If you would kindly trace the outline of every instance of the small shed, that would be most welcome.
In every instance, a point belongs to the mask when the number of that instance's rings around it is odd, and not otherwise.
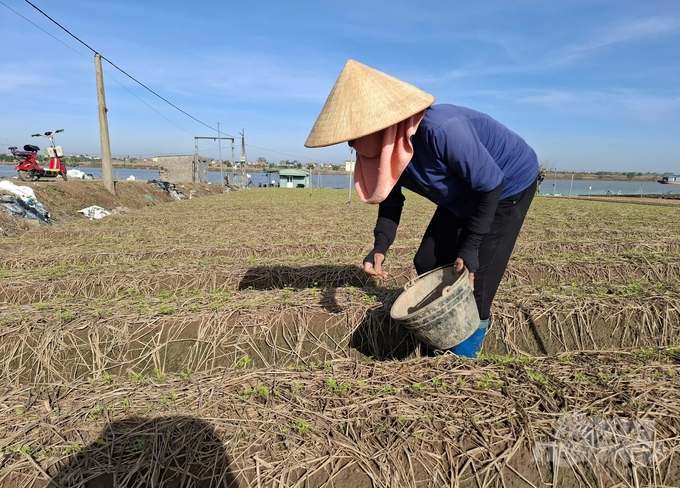
[[[310,188],[310,174],[304,171],[297,169],[284,169],[278,171],[280,177],[279,182],[279,186],[283,188]]]
[[[659,183],[666,184],[680,184],[680,176],[672,175],[668,176],[663,176],[661,180],[658,180]]]
[[[154,157],[153,161],[159,164],[159,179],[165,181],[170,181],[174,183],[187,182],[195,182],[208,183],[207,165],[208,161],[206,158],[195,155],[191,156],[164,156]]]

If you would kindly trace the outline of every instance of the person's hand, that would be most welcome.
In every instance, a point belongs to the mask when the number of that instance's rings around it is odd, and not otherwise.
[[[373,258],[374,264],[368,261],[363,263],[365,273],[375,280],[388,278],[388,273],[381,268],[385,258],[385,255],[380,253],[375,253]]]
[[[457,273],[462,273],[463,269],[465,265],[463,260],[461,258],[457,258],[454,264],[455,265],[455,269]],[[474,290],[474,274],[473,272],[469,272],[469,283],[472,289]]]

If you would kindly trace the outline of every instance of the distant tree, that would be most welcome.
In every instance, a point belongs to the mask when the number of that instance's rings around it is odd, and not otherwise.
[[[340,167],[337,165],[331,165],[331,169],[334,171],[339,171]]]
[[[316,167],[314,163],[309,163],[304,167],[309,170],[314,170],[315,168]]]
[[[632,180],[636,175],[636,173],[634,172],[627,172],[629,173],[625,173],[626,178],[630,180]]]
[[[266,158],[264,157],[258,157],[257,160],[257,162],[259,162],[267,164],[268,162]]]
[[[542,163],[539,168],[539,173],[537,179],[536,195],[540,194],[540,186],[541,184],[544,180],[546,175],[547,169]]]

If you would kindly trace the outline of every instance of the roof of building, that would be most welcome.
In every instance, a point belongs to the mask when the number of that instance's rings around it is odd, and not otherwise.
[[[309,176],[309,173],[306,172],[298,169],[283,169],[278,171],[278,173],[282,176],[300,176],[302,177]]]

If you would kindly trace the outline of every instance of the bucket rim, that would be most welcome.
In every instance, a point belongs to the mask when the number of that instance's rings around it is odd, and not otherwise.
[[[407,321],[422,313],[421,309],[417,310],[405,315],[395,316],[394,311],[396,305],[403,295],[403,292],[395,301],[390,308],[390,317],[394,320],[402,322],[403,321]],[[448,268],[455,267],[455,262],[450,264],[444,265],[424,273],[409,281],[404,287],[404,292],[416,284],[418,281],[431,274]],[[466,283],[469,273],[468,268],[464,266],[462,271],[458,274],[456,270],[453,271],[459,275],[458,276],[454,283],[450,286],[451,292],[456,288],[460,287],[459,283]],[[446,297],[441,296],[433,300],[430,304],[436,303]]]
[[[425,277],[429,275],[444,269],[454,267],[456,263],[451,263],[446,265],[440,266],[431,270],[421,274],[414,278],[408,281],[403,288],[405,292],[407,290],[413,286],[419,281]],[[466,277],[469,273],[469,272],[466,266],[464,266],[456,281],[456,284],[464,274]]]

